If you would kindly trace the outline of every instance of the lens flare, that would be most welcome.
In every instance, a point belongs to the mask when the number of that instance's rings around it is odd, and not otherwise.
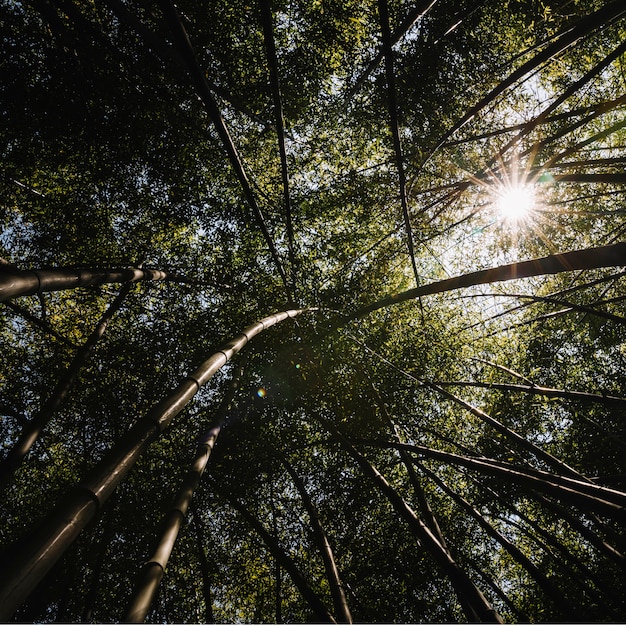
[[[261,398],[263,398],[267,395],[267,391],[263,388],[259,388],[257,391],[257,396]]]
[[[533,211],[535,204],[535,195],[533,189],[529,186],[523,185],[504,188],[498,192],[495,204],[498,212],[506,221],[513,222],[519,222],[529,215]]]

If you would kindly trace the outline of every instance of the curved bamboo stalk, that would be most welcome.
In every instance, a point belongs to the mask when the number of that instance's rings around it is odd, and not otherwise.
[[[568,271],[620,266],[626,265],[626,241],[596,248],[583,249],[505,265],[477,271],[425,285],[406,291],[388,296],[365,306],[335,322],[335,327],[339,327],[379,309],[422,296],[445,292],[478,285],[549,274],[556,274]]]
[[[28,537],[8,549],[14,553],[12,562],[4,565],[0,575],[0,621],[7,621],[84,528],[114,491],[149,445],[164,431],[205,383],[255,336],[270,327],[282,321],[316,309],[294,309],[271,315],[246,328],[232,340],[223,345],[130,429],[107,454]]]
[[[0,302],[19,296],[34,295],[42,292],[72,289],[79,287],[91,287],[108,283],[129,283],[148,280],[187,283],[187,279],[165,271],[134,268],[102,270],[90,269],[57,268],[52,269],[18,270],[0,271]]]
[[[212,426],[200,439],[194,460],[184,478],[171,507],[161,522],[161,528],[154,551],[137,576],[137,582],[122,621],[128,623],[143,623],[155,597],[164,574],[181,526],[185,518],[194,493],[198,486],[237,390],[240,378],[236,376],[231,383],[222,402],[216,411]]]

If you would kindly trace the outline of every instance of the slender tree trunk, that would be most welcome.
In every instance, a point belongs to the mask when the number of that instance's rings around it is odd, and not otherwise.
[[[494,591],[517,617],[519,622],[524,623],[530,623],[531,621],[525,613],[514,604],[510,598],[493,579],[493,578],[482,569],[475,560],[465,555],[464,558],[467,562],[477,573],[479,577],[485,581],[490,588]]]
[[[215,618],[213,612],[213,602],[211,590],[211,577],[205,549],[206,540],[205,539],[201,521],[200,520],[195,502],[192,498],[190,505],[193,515],[192,522],[194,527],[198,552],[198,557],[202,578],[203,596],[205,604],[205,612],[204,623],[211,624],[215,623]]]
[[[178,282],[188,282],[186,279],[164,271],[132,268],[128,269],[95,270],[91,269],[78,269],[59,268],[55,269],[23,270],[0,271],[0,302],[19,296],[32,295],[43,292],[65,290],[80,287],[92,287],[98,285],[110,283],[128,283],[147,280]]]
[[[441,138],[430,154],[434,154],[451,136],[471,120],[479,112],[488,105],[499,95],[542,64],[554,57],[601,26],[609,24],[620,17],[626,10],[619,0],[613,0],[594,13],[580,19],[573,27],[568,27],[560,33],[557,39],[529,60],[523,64],[504,80],[500,81],[494,89],[466,112],[464,116]]]
[[[130,429],[105,457],[88,474],[29,536],[10,548],[14,555],[13,563],[4,565],[0,573],[0,621],[9,619],[24,600],[61,556],[114,491],[144,451],[169,425],[204,384],[257,334],[279,322],[299,315],[306,310],[288,310],[265,318],[248,327],[231,341],[225,344],[180,384]]]
[[[586,511],[604,514],[619,522],[626,519],[626,493],[588,483],[526,467],[522,468],[514,465],[482,457],[470,458],[438,450],[416,445],[365,440],[364,444],[379,447],[394,447],[406,450],[425,457],[444,461],[491,475],[505,478],[509,481],[558,498],[571,503]]]
[[[44,428],[62,404],[81,369],[89,357],[93,349],[104,333],[108,323],[121,306],[132,287],[132,283],[126,283],[122,288],[117,296],[100,319],[95,328],[84,344],[76,353],[72,361],[62,374],[52,393],[40,409],[24,428],[18,440],[0,465],[0,490],[10,481],[15,471],[21,464]]]
[[[281,260],[251,186],[241,158],[227,128],[221,113],[209,86],[205,73],[199,63],[184,25],[174,4],[169,0],[158,0],[174,39],[175,45],[178,49],[182,58],[193,85],[212,121],[216,131],[227,153],[230,162],[241,186],[248,205],[252,211],[256,221],[267,244],[273,261],[289,297],[291,296],[287,279]]]
[[[271,0],[260,0],[261,20],[268,63],[270,71],[270,82],[272,90],[276,131],[278,139],[279,153],[280,157],[286,220],[289,257],[291,270],[291,283],[294,299],[296,298],[295,283],[295,272],[296,264],[294,242],[294,236],[288,165],[285,141],[285,126],[282,103],[278,61],[274,39]]]
[[[211,455],[214,446],[235,396],[241,374],[234,378],[222,402],[218,408],[212,426],[199,442],[195,457],[174,499],[172,506],[161,522],[161,528],[153,554],[143,566],[138,574],[136,586],[123,619],[127,623],[142,623],[145,619],[157,593],[181,526],[184,520],[190,503]]]
[[[78,346],[58,332],[44,319],[38,317],[32,314],[27,310],[11,301],[5,299],[4,305],[18,315],[40,329],[45,333],[57,339],[70,348],[75,348]]]
[[[608,405],[626,405],[626,398],[602,394],[598,394],[543,387],[534,385],[532,386],[511,384],[493,383],[488,383],[468,381],[437,381],[432,384],[442,387],[451,387],[455,386],[466,387],[474,387],[500,390],[510,392],[520,392],[552,398],[561,398],[570,400]]]
[[[315,506],[306,490],[304,482],[286,458],[282,457],[282,462],[290,475],[300,495],[305,508],[309,516],[315,539],[323,559],[335,611],[335,615],[338,623],[352,623],[351,615],[335,561],[333,552]]]
[[[414,249],[413,233],[410,221],[407,195],[406,178],[399,127],[399,120],[395,81],[395,76],[393,64],[393,53],[392,49],[387,0],[378,0],[378,9],[382,40],[382,48],[384,55],[387,86],[387,98],[391,132],[392,134],[395,159],[399,182],[399,192],[406,236],[407,247],[417,288],[420,284]]]
[[[316,619],[324,623],[336,623],[333,617],[321,599],[309,585],[304,578],[295,562],[283,549],[278,542],[265,528],[262,523],[243,506],[239,501],[225,493],[213,483],[212,485],[216,492],[235,508],[262,539],[275,559],[286,571],[301,594],[304,600],[308,603],[314,614]]]

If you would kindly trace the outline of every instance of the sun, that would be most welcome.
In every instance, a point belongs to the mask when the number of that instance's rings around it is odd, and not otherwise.
[[[530,185],[512,185],[510,186],[504,186],[496,192],[496,197],[494,202],[497,213],[507,222],[518,223],[529,217],[535,207],[535,193],[533,189]]]

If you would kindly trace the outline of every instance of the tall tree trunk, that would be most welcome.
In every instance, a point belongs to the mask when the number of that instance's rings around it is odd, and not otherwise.
[[[366,440],[362,443],[379,447],[393,447],[406,450],[425,457],[441,460],[491,475],[505,478],[509,481],[558,498],[575,505],[588,512],[604,514],[619,522],[626,520],[626,493],[588,483],[526,467],[521,467],[483,457],[471,458],[417,445]]]
[[[62,404],[81,369],[89,357],[93,349],[104,333],[108,323],[121,306],[132,287],[132,283],[127,283],[122,288],[117,296],[100,319],[95,328],[86,341],[79,349],[69,365],[62,374],[53,391],[40,409],[24,428],[18,440],[0,465],[0,490],[5,487],[30,450],[44,428]]]
[[[232,381],[222,402],[218,408],[212,425],[199,442],[195,457],[174,499],[172,506],[161,522],[161,528],[153,554],[139,572],[135,589],[125,613],[123,621],[129,623],[142,623],[149,611],[165,572],[167,564],[194,493],[204,472],[214,446],[235,396],[241,372]]]
[[[8,620],[24,600],[61,556],[114,491],[144,451],[167,427],[206,382],[256,335],[277,323],[313,309],[299,310],[295,309],[271,315],[248,327],[231,341],[225,344],[180,384],[130,429],[105,457],[88,474],[29,536],[9,548],[14,555],[11,565],[5,563],[0,573],[0,620]]]
[[[456,386],[465,387],[473,387],[500,390],[510,392],[521,392],[533,395],[538,395],[550,398],[561,398],[569,400],[608,405],[626,405],[626,398],[608,395],[558,389],[532,385],[534,386],[512,384],[475,382],[473,381],[436,381],[432,384],[442,387],[452,387]]]
[[[355,312],[335,322],[335,327],[340,327],[381,308],[423,296],[455,290],[467,287],[547,274],[556,274],[568,271],[620,266],[626,265],[626,241],[605,246],[568,252],[505,265],[477,271],[443,280],[389,296],[360,308]]]
[[[407,247],[415,280],[416,287],[419,287],[420,283],[416,262],[412,229],[410,220],[407,195],[406,178],[399,126],[399,120],[393,61],[393,57],[387,0],[378,0],[378,10],[382,39],[382,46],[385,62],[385,71],[387,86],[387,100],[395,158],[396,168],[398,172],[399,192],[406,236]]]
[[[260,0],[260,6],[261,20],[268,63],[270,71],[270,79],[274,108],[275,124],[278,141],[285,209],[287,236],[291,275],[291,285],[294,301],[297,297],[295,283],[296,260],[295,255],[291,197],[285,140],[285,126],[282,103],[278,61],[274,38],[271,0]]]
[[[331,546],[318,514],[317,510],[306,489],[304,482],[286,458],[282,456],[281,460],[291,477],[299,493],[312,525],[313,534],[323,559],[335,611],[335,615],[338,623],[352,623],[352,619],[338,571]]]
[[[211,590],[211,579],[208,561],[205,550],[205,539],[201,521],[199,517],[195,502],[192,498],[190,506],[193,513],[192,523],[194,527],[198,552],[198,557],[202,578],[203,597],[205,604],[205,612],[204,623],[209,624],[215,623],[215,618],[213,612],[213,602]]]
[[[175,44],[183,59],[188,73],[195,89],[210,117],[217,133],[227,153],[229,160],[241,186],[248,205],[252,211],[256,221],[269,249],[271,257],[284,285],[288,295],[291,296],[286,274],[277,250],[253,191],[242,161],[225,123],[216,101],[212,93],[204,71],[200,65],[184,25],[174,4],[169,0],[157,0],[173,36]]]

